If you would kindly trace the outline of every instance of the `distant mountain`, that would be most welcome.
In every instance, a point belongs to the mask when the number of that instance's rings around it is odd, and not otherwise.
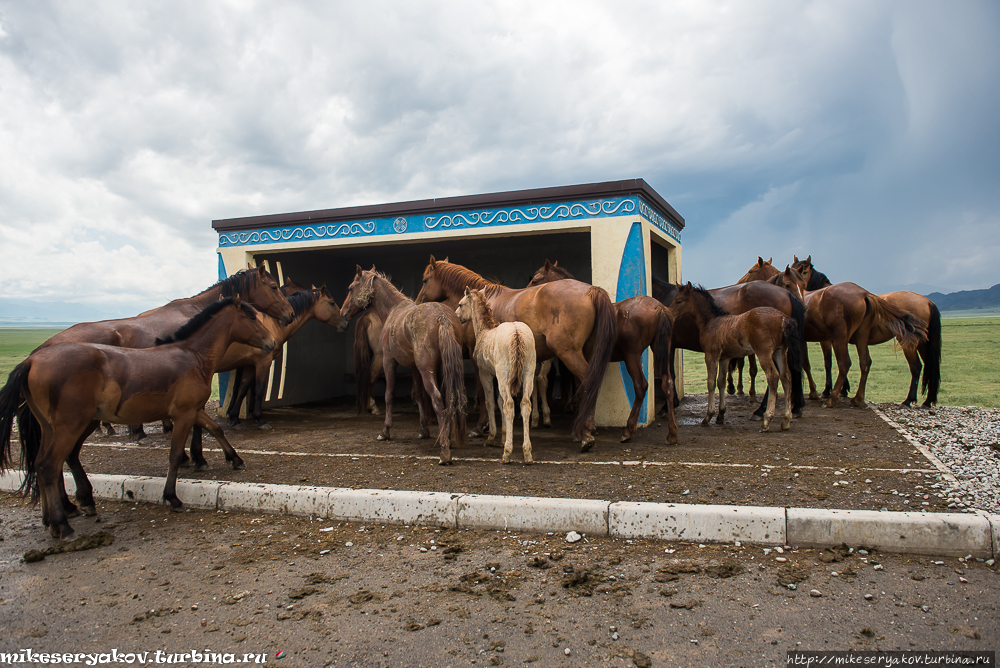
[[[965,310],[1000,307],[1000,283],[988,289],[962,291],[946,294],[935,292],[925,295],[934,302],[941,311]]]
[[[128,306],[111,311],[102,310],[79,303],[55,302],[42,302],[20,299],[0,298],[0,324],[30,326],[55,324],[66,325],[81,322],[89,322],[133,316],[145,310]]]

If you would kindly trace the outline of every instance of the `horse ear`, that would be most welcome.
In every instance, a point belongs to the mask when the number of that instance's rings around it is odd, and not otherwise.
[[[465,296],[469,296],[471,293],[470,287],[468,286],[465,287],[465,293],[464,291]]]
[[[765,263],[760,255],[759,257],[758,255],[758,261],[757,265],[760,267],[763,267]]]
[[[324,283],[320,286],[319,291],[322,292],[320,293],[325,295],[327,294],[326,289],[326,283]]]
[[[558,260],[553,263],[553,266],[558,266]]]
[[[812,265],[811,260],[811,254],[806,258],[805,262],[809,265],[811,266]]]
[[[241,299],[239,295],[240,294],[236,294],[233,299],[233,303],[236,308],[239,309],[241,305]]]
[[[766,264],[770,264],[769,265],[773,263],[773,256],[771,256],[767,262]]]
[[[553,266],[547,258],[545,261],[544,268],[547,270],[551,268]]]
[[[429,264],[432,268],[433,267],[435,266],[437,261],[435,257],[432,253],[430,256]]]
[[[359,264],[356,264],[356,276],[360,276],[363,271],[363,270]]]
[[[793,255],[793,261],[794,263],[798,263],[799,261],[797,255]]]

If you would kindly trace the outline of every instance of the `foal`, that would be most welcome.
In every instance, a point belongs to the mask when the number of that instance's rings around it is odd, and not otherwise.
[[[485,445],[492,445],[496,436],[495,405],[493,391],[493,377],[497,378],[502,403],[503,425],[505,434],[502,461],[505,465],[512,462],[514,404],[513,395],[521,389],[521,400],[520,404],[524,435],[522,447],[525,465],[533,462],[529,431],[531,416],[531,399],[536,358],[533,335],[529,326],[521,322],[507,322],[498,324],[481,291],[467,288],[455,312],[462,323],[472,321],[476,339],[475,356],[481,382],[485,392],[485,400],[489,423],[489,435]]]
[[[721,388],[724,383],[729,359],[755,353],[767,378],[769,394],[761,431],[767,432],[775,411],[777,385],[779,376],[785,393],[785,410],[780,430],[789,430],[792,416],[791,374],[790,367],[796,367],[802,348],[802,339],[796,322],[771,307],[757,307],[738,315],[729,315],[717,305],[707,290],[689,284],[680,288],[670,308],[676,320],[687,316],[696,323],[708,373],[708,409],[702,425],[708,426],[714,411],[714,394],[717,383]],[[717,424],[724,423],[725,405],[725,392],[720,390]]]

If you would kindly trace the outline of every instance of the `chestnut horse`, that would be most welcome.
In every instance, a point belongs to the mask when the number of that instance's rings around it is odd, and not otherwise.
[[[507,464],[513,461],[513,445],[514,395],[521,393],[520,411],[522,418],[523,432],[522,451],[525,465],[533,463],[529,426],[531,421],[531,399],[536,363],[534,341],[530,328],[522,322],[497,323],[481,291],[467,289],[456,310],[456,314],[462,323],[472,322],[476,339],[475,354],[480,382],[484,390],[484,398],[489,424],[489,435],[485,445],[492,445],[497,435],[493,389],[493,377],[497,379],[501,402],[504,436],[502,463]]]
[[[792,415],[791,367],[796,366],[803,346],[799,329],[795,320],[770,307],[757,307],[736,315],[730,315],[720,308],[707,290],[689,283],[679,289],[670,309],[676,320],[687,319],[696,322],[707,370],[708,406],[702,426],[708,426],[714,411],[714,394],[717,384],[722,387],[730,358],[750,354],[757,355],[768,382],[768,398],[761,431],[767,432],[774,415],[779,378],[785,393],[785,410],[780,428],[785,431],[790,427]],[[726,392],[719,391],[718,425],[724,422]]]
[[[896,291],[877,295],[888,303],[902,310],[910,313],[927,323],[927,339],[913,346],[902,346],[903,352],[911,373],[911,383],[906,397],[900,405],[909,406],[918,400],[918,387],[922,370],[924,374],[922,388],[925,395],[924,407],[929,407],[937,403],[940,384],[940,372],[942,341],[940,312],[934,303],[926,297],[910,291]],[[812,264],[811,255],[802,261],[795,257],[793,267],[797,268],[807,280],[807,290],[819,289],[831,284],[825,274],[816,271]],[[893,338],[892,333],[884,328],[870,334],[869,344],[883,343]],[[830,387],[831,367],[827,362],[827,388]],[[810,375],[810,385],[814,394],[815,386]]]
[[[673,324],[673,318],[669,310],[653,297],[638,295],[615,303],[617,334],[609,362],[624,362],[633,384],[634,401],[620,442],[628,442],[636,434],[638,417],[648,389],[648,383],[642,371],[641,355],[648,347],[653,349],[655,363],[659,366],[661,375],[670,377],[669,351]],[[546,260],[546,264],[534,274],[529,285],[534,286],[561,280],[575,278],[568,270]],[[667,443],[676,444],[678,431],[674,413],[673,383],[666,383],[667,401],[665,405],[668,421]],[[539,404],[546,401],[545,392],[539,391]]]
[[[384,427],[377,440],[390,440],[391,434],[396,368],[401,363],[413,371],[413,385],[420,413],[420,438],[429,436],[427,401],[428,396],[438,421],[441,450],[440,465],[451,464],[451,445],[461,446],[465,444],[465,407],[464,366],[460,342],[463,335],[463,328],[454,311],[445,305],[436,303],[416,304],[393,286],[386,276],[373,269],[364,271],[358,265],[340,313],[349,321],[366,309],[373,308],[384,324],[381,341],[384,358],[383,366],[386,382]],[[363,361],[355,360],[356,380],[363,383],[367,377]],[[443,391],[438,388],[438,370]]]
[[[538,362],[556,356],[579,381],[578,407],[572,428],[573,437],[582,443],[581,452],[589,451],[594,443],[594,414],[598,393],[611,356],[616,334],[615,313],[608,293],[601,288],[574,280],[564,280],[544,285],[519,289],[509,288],[487,280],[463,266],[444,261],[436,261],[432,255],[423,275],[423,285],[416,302],[444,302],[455,309],[467,287],[481,290],[499,322],[523,321],[532,329]]]
[[[230,404],[228,415],[229,423],[234,426],[240,424],[239,416],[240,406],[253,385],[253,399],[250,412],[261,430],[270,428],[262,417],[262,408],[271,366],[284,344],[308,322],[315,319],[341,332],[345,330],[348,323],[341,315],[340,308],[326,290],[325,284],[318,288],[306,289],[289,280],[281,289],[293,309],[294,318],[290,324],[284,326],[271,318],[264,323],[278,344],[274,350],[266,352],[241,344],[231,346],[220,363],[219,372],[237,369],[241,370],[241,377],[234,400]]]
[[[176,479],[186,440],[194,424],[204,420],[204,406],[210,396],[216,363],[231,343],[239,342],[269,350],[276,342],[257,319],[257,311],[235,296],[213,302],[166,339],[157,339],[155,348],[135,349],[88,343],[66,343],[44,347],[34,352],[13,370],[6,385],[0,392],[0,471],[11,463],[10,440],[13,418],[17,413],[21,440],[21,464],[26,474],[22,489],[43,502],[43,523],[54,537],[67,538],[74,532],[67,519],[79,510],[67,497],[63,483],[62,466],[68,461],[77,485],[77,499],[89,515],[95,513],[92,487],[78,458],[84,441],[102,421],[130,424],[168,418],[174,420],[168,475],[162,498],[176,511],[183,505],[176,495]],[[22,419],[29,410],[37,422],[33,424]]]

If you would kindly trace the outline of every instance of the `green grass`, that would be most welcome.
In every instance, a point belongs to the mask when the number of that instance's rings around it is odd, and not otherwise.
[[[938,396],[940,405],[961,406],[1000,407],[1000,318],[990,317],[946,318],[942,320],[942,350],[941,385]],[[871,347],[872,364],[866,388],[866,400],[878,403],[898,403],[906,397],[910,381],[909,369],[902,351],[891,342]],[[707,391],[703,354],[684,351],[685,368],[684,385],[685,393],[703,393]],[[825,383],[825,376],[819,344],[810,343],[809,356],[816,384],[820,393]],[[850,346],[852,365],[848,375],[853,397],[859,378],[859,370],[856,350]],[[757,389],[760,393],[766,385],[761,373],[757,376]],[[748,383],[745,370],[744,385]],[[923,395],[918,395],[919,401],[923,401]]]
[[[57,328],[12,328],[2,327],[0,331],[0,385],[5,385],[9,374],[14,368],[30,355],[33,350],[63,329]],[[211,400],[218,400],[219,396],[217,375],[213,380],[213,388]]]

